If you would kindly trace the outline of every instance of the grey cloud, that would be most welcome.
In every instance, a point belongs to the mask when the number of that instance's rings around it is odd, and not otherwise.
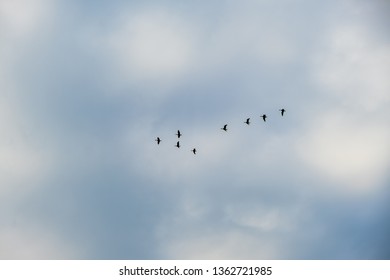
[[[46,33],[27,40],[14,51],[7,49],[14,57],[7,73],[16,89],[7,100],[20,108],[15,114],[26,121],[21,130],[28,135],[25,141],[26,149],[44,153],[50,159],[41,176],[29,184],[37,186],[24,196],[12,193],[13,203],[2,204],[4,214],[12,208],[19,223],[12,224],[12,217],[7,217],[7,226],[0,229],[8,241],[11,232],[23,232],[32,222],[39,230],[20,236],[20,240],[28,240],[42,231],[54,237],[41,246],[61,249],[60,243],[71,249],[56,254],[49,250],[40,252],[35,248],[28,258],[147,259],[165,258],[356,259],[388,258],[389,251],[384,242],[389,229],[386,212],[388,179],[380,171],[376,185],[366,189],[366,196],[356,195],[353,186],[344,193],[337,191],[345,187],[342,182],[325,177],[322,169],[314,170],[305,156],[308,147],[318,164],[319,145],[308,136],[319,136],[324,129],[314,125],[331,111],[342,117],[346,108],[328,88],[321,87],[313,77],[313,57],[330,54],[323,47],[323,34],[339,24],[336,1],[319,7],[304,1],[285,1],[281,6],[252,0],[238,4],[232,1],[195,5],[191,3],[181,4],[171,1],[148,3],[118,1],[109,4],[84,2],[61,3],[62,15],[58,10]],[[190,38],[188,60],[170,75],[168,84],[158,75],[159,67],[150,66],[155,73],[147,77],[147,71],[137,78],[137,66],[121,67],[118,59],[127,54],[134,59],[125,47],[114,53],[112,39],[126,46],[128,38],[118,39],[117,35],[128,17],[149,15],[157,11],[162,13],[160,21],[173,29],[172,38]],[[181,151],[174,147],[176,129],[181,129],[183,136]],[[9,247],[1,258],[23,258],[22,248],[12,255]],[[380,116],[389,117],[386,112],[371,115],[369,122],[362,124],[366,128]],[[384,169],[389,161],[384,158],[377,166]],[[159,135],[163,142],[158,147],[153,139]],[[220,129],[227,122],[230,130],[225,134]],[[259,116],[264,113],[270,116],[266,124]],[[248,128],[243,122],[249,116],[253,122]],[[277,110],[286,107],[286,115],[282,118]],[[334,138],[331,128],[322,135]],[[348,123],[357,124],[354,112]],[[195,157],[190,151],[195,145],[198,151]],[[382,23],[369,18],[373,25]],[[386,151],[386,144],[377,148]],[[378,121],[378,132],[383,123]],[[165,22],[172,15],[173,21]],[[23,133],[15,133],[19,139]]]

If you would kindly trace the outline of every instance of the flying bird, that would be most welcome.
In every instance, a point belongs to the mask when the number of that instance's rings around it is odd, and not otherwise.
[[[266,122],[266,120],[267,116],[264,114],[261,116],[259,117],[262,117],[264,122]]]
[[[281,116],[283,116],[286,110],[283,108],[278,110],[281,111]]]
[[[180,132],[180,130],[178,130],[176,135],[177,135],[179,139],[182,135]]]
[[[195,155],[196,153],[196,149],[195,148],[191,150]]]
[[[248,126],[250,123],[250,118],[246,118],[248,119],[243,123],[246,123]]]
[[[159,145],[161,141],[161,140],[158,136],[157,139],[154,140],[157,141],[158,146]]]
[[[180,148],[180,144],[178,140],[175,146],[178,148]]]
[[[221,127],[222,130],[227,131],[227,124],[226,123],[223,127],[222,129]]]

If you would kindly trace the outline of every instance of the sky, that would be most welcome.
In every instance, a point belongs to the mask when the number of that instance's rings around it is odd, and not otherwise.
[[[321,1],[299,0],[124,1],[0,0],[0,259],[356,259],[390,259],[390,26],[390,2],[385,0],[339,0]],[[175,147],[178,128],[182,133],[180,150]],[[219,128],[228,123],[227,133]],[[266,123],[259,117],[264,114],[268,116]],[[279,115],[281,107],[286,109],[284,116]],[[250,126],[243,122],[251,117]],[[157,146],[156,137],[163,141]]]

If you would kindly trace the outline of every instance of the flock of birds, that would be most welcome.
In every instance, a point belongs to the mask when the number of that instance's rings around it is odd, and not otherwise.
[[[285,116],[284,115],[286,111],[284,108],[278,110],[281,112],[281,116]],[[223,129],[226,133],[228,129],[227,128],[228,124],[225,124],[221,129],[222,131]],[[162,141],[160,137],[158,137],[154,140],[157,142],[158,146],[161,142]],[[266,122],[267,116],[266,114],[262,114],[264,115],[260,116],[263,120],[265,122]],[[182,134],[179,129],[176,134],[178,138],[179,139],[182,135]],[[244,123],[248,125],[250,125],[250,118],[247,118],[245,122]],[[179,140],[178,140],[175,146],[175,147],[180,148],[180,140]],[[194,148],[190,151],[192,151],[195,156],[197,151],[196,148]]]

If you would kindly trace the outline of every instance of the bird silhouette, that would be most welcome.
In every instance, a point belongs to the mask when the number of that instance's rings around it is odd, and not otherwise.
[[[194,147],[191,151],[195,154],[196,154],[196,149]]]
[[[180,130],[178,130],[176,135],[177,135],[179,139],[182,135],[180,132]]]
[[[278,110],[281,111],[281,116],[283,116],[286,110],[283,108]]]
[[[161,141],[161,140],[158,136],[157,139],[154,140],[157,141],[158,146],[159,145]]]
[[[243,123],[246,123],[248,126],[250,123],[250,118],[247,118],[245,122]]]
[[[223,127],[222,129],[221,127],[222,130],[227,131],[227,124],[226,123]]]
[[[180,148],[180,144],[178,140],[175,146],[178,148]]]
[[[264,122],[266,122],[266,120],[267,116],[264,114],[261,116],[259,117],[262,117]]]

